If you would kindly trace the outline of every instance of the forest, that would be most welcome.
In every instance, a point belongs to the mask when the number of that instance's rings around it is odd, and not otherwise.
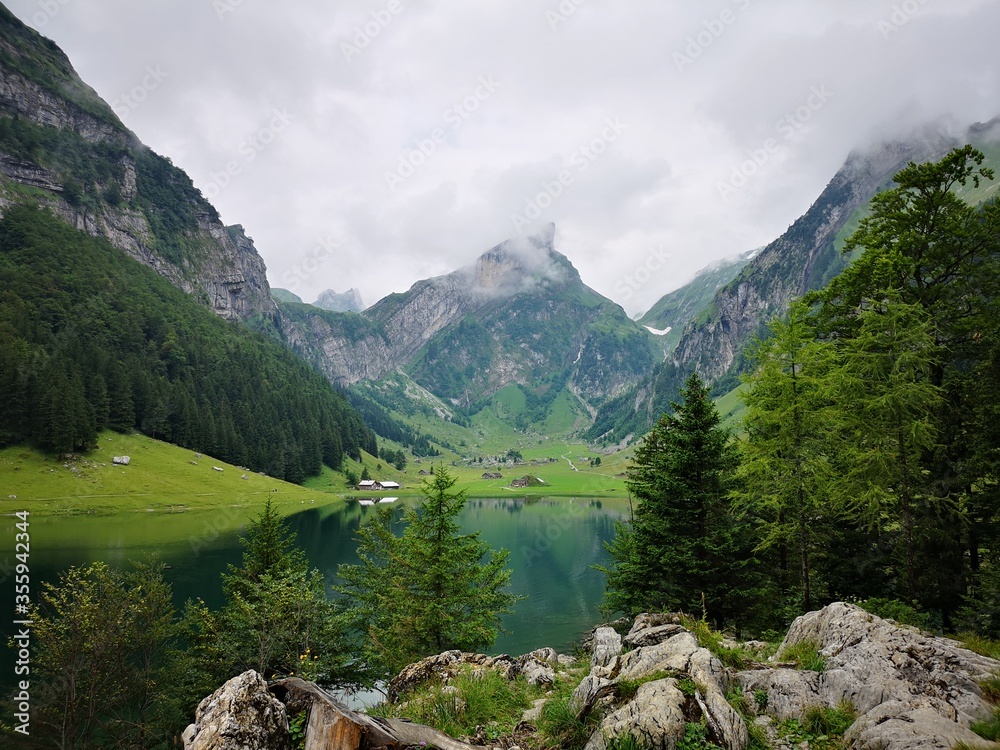
[[[28,442],[53,453],[81,452],[93,446],[100,429],[133,430],[295,483],[319,473],[323,464],[338,469],[345,454],[360,459],[362,449],[377,455],[376,437],[349,403],[319,374],[278,343],[242,327],[229,324],[147,268],[130,259],[104,240],[92,238],[66,225],[43,209],[19,206],[8,210],[0,224],[0,394],[0,446]]]

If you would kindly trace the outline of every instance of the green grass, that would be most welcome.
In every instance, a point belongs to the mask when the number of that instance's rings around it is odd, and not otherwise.
[[[622,679],[615,682],[615,693],[618,700],[624,703],[633,699],[642,685],[646,683],[658,680],[678,677],[678,673],[663,671],[657,671],[633,680]],[[691,687],[691,696],[694,692],[694,683],[689,678],[685,678]],[[679,683],[678,687],[684,693],[684,689]]]
[[[0,449],[0,484],[4,489],[0,502],[0,513],[9,514],[26,508],[34,514],[110,514],[124,511],[169,510],[255,505],[271,497],[278,506],[328,501],[332,498],[312,490],[238,468],[205,455],[197,459],[195,452],[137,434],[125,435],[105,430],[100,434],[97,449],[67,459],[21,446]],[[132,459],[129,466],[113,466],[112,457],[126,454]]]
[[[970,729],[984,739],[995,742],[1000,741],[1000,709],[996,709],[988,719],[976,722],[971,725]]]
[[[370,716],[406,718],[435,728],[453,737],[473,736],[479,726],[486,728],[487,736],[493,739],[512,733],[522,714],[541,693],[539,688],[528,685],[522,677],[510,682],[495,670],[487,670],[475,677],[469,668],[456,676],[447,686],[439,682],[425,686],[413,693],[403,696],[398,704],[381,704],[369,710]]]
[[[738,670],[743,669],[756,660],[756,655],[741,647],[734,648],[723,644],[724,635],[712,630],[707,622],[688,616],[682,616],[681,624],[693,633],[698,641],[699,645],[707,649],[725,665]]]
[[[811,671],[822,672],[825,668],[825,660],[819,653],[819,644],[813,641],[806,640],[788,646],[778,654],[778,660],[785,662],[794,662],[798,669]]]
[[[806,743],[811,750],[842,750],[846,747],[843,741],[843,735],[858,717],[851,703],[843,702],[838,707],[814,706],[807,709],[801,719],[789,719],[779,723],[777,727],[778,735],[784,744],[794,746]]]
[[[963,633],[957,636],[962,645],[969,650],[987,657],[1000,660],[1000,640],[990,639],[974,633]]]

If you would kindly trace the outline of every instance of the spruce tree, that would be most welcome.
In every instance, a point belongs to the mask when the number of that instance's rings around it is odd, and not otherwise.
[[[630,530],[620,525],[618,537],[606,546],[612,557],[612,565],[602,568],[607,575],[606,608],[634,614],[644,609],[664,609],[703,612],[716,621],[727,621],[745,613],[744,607],[753,594],[747,573],[753,544],[745,529],[739,529],[728,495],[733,487],[737,456],[728,432],[720,426],[720,417],[707,388],[695,373],[689,377],[681,394],[684,402],[672,404],[676,413],[664,415],[636,451],[634,461],[628,472],[627,487],[638,503]]]
[[[452,491],[457,480],[441,467],[435,467],[422,485],[423,498],[417,506],[405,508],[403,534],[393,535],[391,511],[382,508],[376,520],[360,528],[357,536],[359,565],[341,565],[338,571],[344,618],[365,643],[365,662],[379,665],[384,675],[392,674],[414,660],[450,649],[473,651],[490,647],[502,631],[501,615],[509,612],[518,598],[507,591],[512,572],[507,568],[509,550],[492,551],[477,533],[462,534],[457,519],[465,504],[465,493]]]

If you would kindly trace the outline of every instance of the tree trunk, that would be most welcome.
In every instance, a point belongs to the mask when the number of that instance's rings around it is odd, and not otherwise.
[[[380,748],[399,750],[412,746],[424,746],[441,750],[479,750],[480,746],[464,743],[429,727],[404,720],[375,718],[351,710],[317,685],[291,676],[269,685],[269,690],[288,707],[290,714],[308,710],[309,716],[305,736],[305,750],[373,750]]]

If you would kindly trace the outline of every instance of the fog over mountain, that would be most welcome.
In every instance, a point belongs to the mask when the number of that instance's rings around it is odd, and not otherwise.
[[[11,0],[11,12],[61,45],[79,71],[142,140],[186,170],[228,223],[242,223],[267,263],[271,283],[310,300],[326,289],[357,288],[367,302],[474,261],[483,248],[554,221],[557,247],[579,270],[585,283],[622,304],[630,314],[638,313],[711,261],[764,245],[782,233],[816,198],[852,149],[932,123],[953,131],[1000,114],[1000,51],[993,38],[1000,25],[1000,2],[994,1],[718,0],[706,3],[491,0],[464,5],[436,0],[383,0],[339,5],[310,0],[288,5],[239,0],[134,3],[121,0]]]

